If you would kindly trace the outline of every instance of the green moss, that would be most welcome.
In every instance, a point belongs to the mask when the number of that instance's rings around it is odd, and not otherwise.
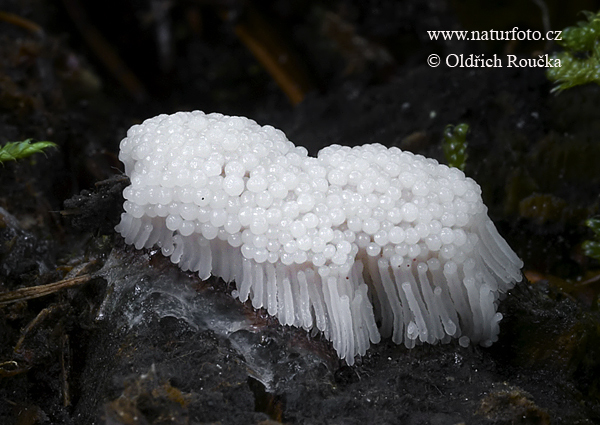
[[[466,135],[469,129],[468,125],[463,123],[455,126],[451,125],[446,126],[443,133],[444,140],[443,143],[443,149],[446,161],[450,167],[454,167],[464,171],[468,154],[465,152],[468,144],[466,141]]]
[[[583,250],[586,256],[593,258],[600,261],[600,218],[595,217],[590,219],[586,220],[585,224],[593,231],[594,235],[594,239],[584,241],[582,245]]]
[[[48,148],[56,148],[57,145],[48,141],[43,141],[32,143],[32,139],[26,139],[28,140],[17,142],[9,142],[0,148],[0,164],[9,161],[14,161],[28,157],[36,153],[42,152]]]
[[[577,26],[565,28],[562,32],[561,40],[556,40],[558,44],[566,49],[562,52],[553,54],[551,58],[560,60],[561,66],[548,68],[546,74],[548,79],[556,83],[552,91],[561,91],[579,85],[590,83],[600,84],[600,12],[596,14],[584,10],[587,21],[578,22]]]
[[[575,52],[588,52],[594,49],[600,36],[600,12],[596,14],[588,11],[582,11],[582,12],[588,20],[578,22],[577,26],[565,28],[562,32],[562,39],[556,42],[566,49]]]

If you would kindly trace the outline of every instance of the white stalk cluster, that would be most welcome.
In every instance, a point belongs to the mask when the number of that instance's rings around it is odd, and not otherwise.
[[[196,271],[203,280],[213,274],[237,284],[233,295],[245,302],[250,297],[255,308],[265,308],[283,324],[311,329],[316,326],[332,342],[340,357],[350,364],[383,336],[410,347],[421,342],[447,342],[456,337],[463,346],[471,341],[487,346],[497,339],[501,314],[496,312],[500,295],[520,281],[522,262],[501,237],[487,215],[479,186],[458,169],[450,168],[425,157],[378,144],[350,147],[334,145],[322,149],[315,158],[309,157],[306,148],[294,146],[281,131],[269,126],[260,126],[250,119],[196,111],[157,116],[131,128],[121,143],[119,157],[132,184],[124,190],[124,213],[116,230],[139,249],[157,246],[184,270]]]

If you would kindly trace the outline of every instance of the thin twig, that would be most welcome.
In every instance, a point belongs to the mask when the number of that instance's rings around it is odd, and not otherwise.
[[[21,353],[21,347],[25,340],[29,335],[39,324],[43,323],[45,319],[60,308],[60,304],[53,304],[46,308],[42,309],[34,319],[30,321],[23,331],[22,330],[21,336],[17,342],[14,348],[15,353]]]
[[[68,13],[82,35],[85,41],[88,45],[110,72],[135,99],[140,101],[146,98],[147,94],[145,88],[141,82],[133,72],[119,56],[117,52],[108,41],[91,23],[84,9],[78,0],[63,0],[63,3]]]
[[[544,0],[532,0],[534,4],[535,4],[541,9],[542,17],[542,23],[544,30],[546,34],[550,31],[551,27],[550,20],[550,16],[548,7]],[[551,49],[553,39],[548,39],[545,44],[545,50],[547,51]]]
[[[71,366],[70,357],[70,348],[69,337],[66,333],[62,335],[61,342],[61,372],[62,384],[63,402],[63,406],[67,407],[71,405],[70,389],[69,384],[69,373]]]
[[[39,25],[32,21],[15,14],[10,13],[8,12],[0,11],[0,20],[1,20],[19,27],[23,28],[32,33],[43,39],[44,34],[44,30]]]
[[[4,293],[0,293],[0,305],[37,298],[48,295],[66,288],[73,287],[89,281],[94,277],[88,273],[77,277],[66,279],[48,284],[23,288],[13,291]]]
[[[301,61],[269,22],[263,18],[259,12],[246,4],[245,12],[242,18],[234,25],[234,33],[277,83],[293,105],[300,103],[308,92],[312,90],[312,84],[308,75],[301,65]],[[229,18],[228,12],[222,12],[220,15],[226,22]]]

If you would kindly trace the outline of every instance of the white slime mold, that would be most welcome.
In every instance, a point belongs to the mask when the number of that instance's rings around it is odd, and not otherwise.
[[[156,246],[182,269],[197,272],[203,280],[213,274],[237,285],[233,295],[244,302],[250,299],[254,308],[264,308],[282,324],[311,329],[316,326],[331,341],[339,356],[350,365],[383,335],[411,349],[416,343],[448,342],[455,337],[463,347],[472,342],[489,347],[498,337],[501,314],[496,311],[500,296],[521,280],[522,262],[496,230],[481,199],[481,188],[461,171],[425,157],[378,144],[350,147],[333,145],[320,150],[316,158],[309,157],[305,148],[293,145],[281,131],[249,119],[195,111],[156,116],[130,128],[121,144],[119,156],[132,183],[123,191],[125,212],[115,230],[138,249]]]

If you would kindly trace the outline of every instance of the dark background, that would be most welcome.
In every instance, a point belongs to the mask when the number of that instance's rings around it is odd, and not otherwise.
[[[584,19],[581,10],[598,11],[598,1],[358,1],[114,0],[0,1],[0,22],[0,144],[31,138],[56,142],[58,149],[0,166],[0,290],[4,293],[82,276],[82,283],[43,297],[0,304],[0,423],[9,424],[389,423],[424,424],[591,424],[600,422],[600,337],[598,263],[582,253],[581,242],[594,236],[583,222],[598,213],[600,137],[600,89],[592,83],[554,95],[543,68],[430,68],[425,61],[430,54],[479,54],[535,58],[560,48],[548,42],[430,41],[428,30],[545,30],[544,16],[554,31]],[[113,230],[121,211],[124,180],[117,156],[119,143],[130,126],[156,114],[195,109],[241,115],[281,128],[295,144],[306,146],[312,154],[330,143],[353,145],[376,142],[421,153],[445,162],[441,147],[442,131],[447,124],[469,123],[467,173],[481,185],[490,216],[524,262],[527,281],[517,286],[502,304],[501,340],[491,347],[421,346],[409,351],[386,340],[374,347],[352,367],[345,366],[322,337],[278,325],[276,321],[232,299],[225,284],[213,278],[206,282],[182,272],[159,255],[127,248]]]

